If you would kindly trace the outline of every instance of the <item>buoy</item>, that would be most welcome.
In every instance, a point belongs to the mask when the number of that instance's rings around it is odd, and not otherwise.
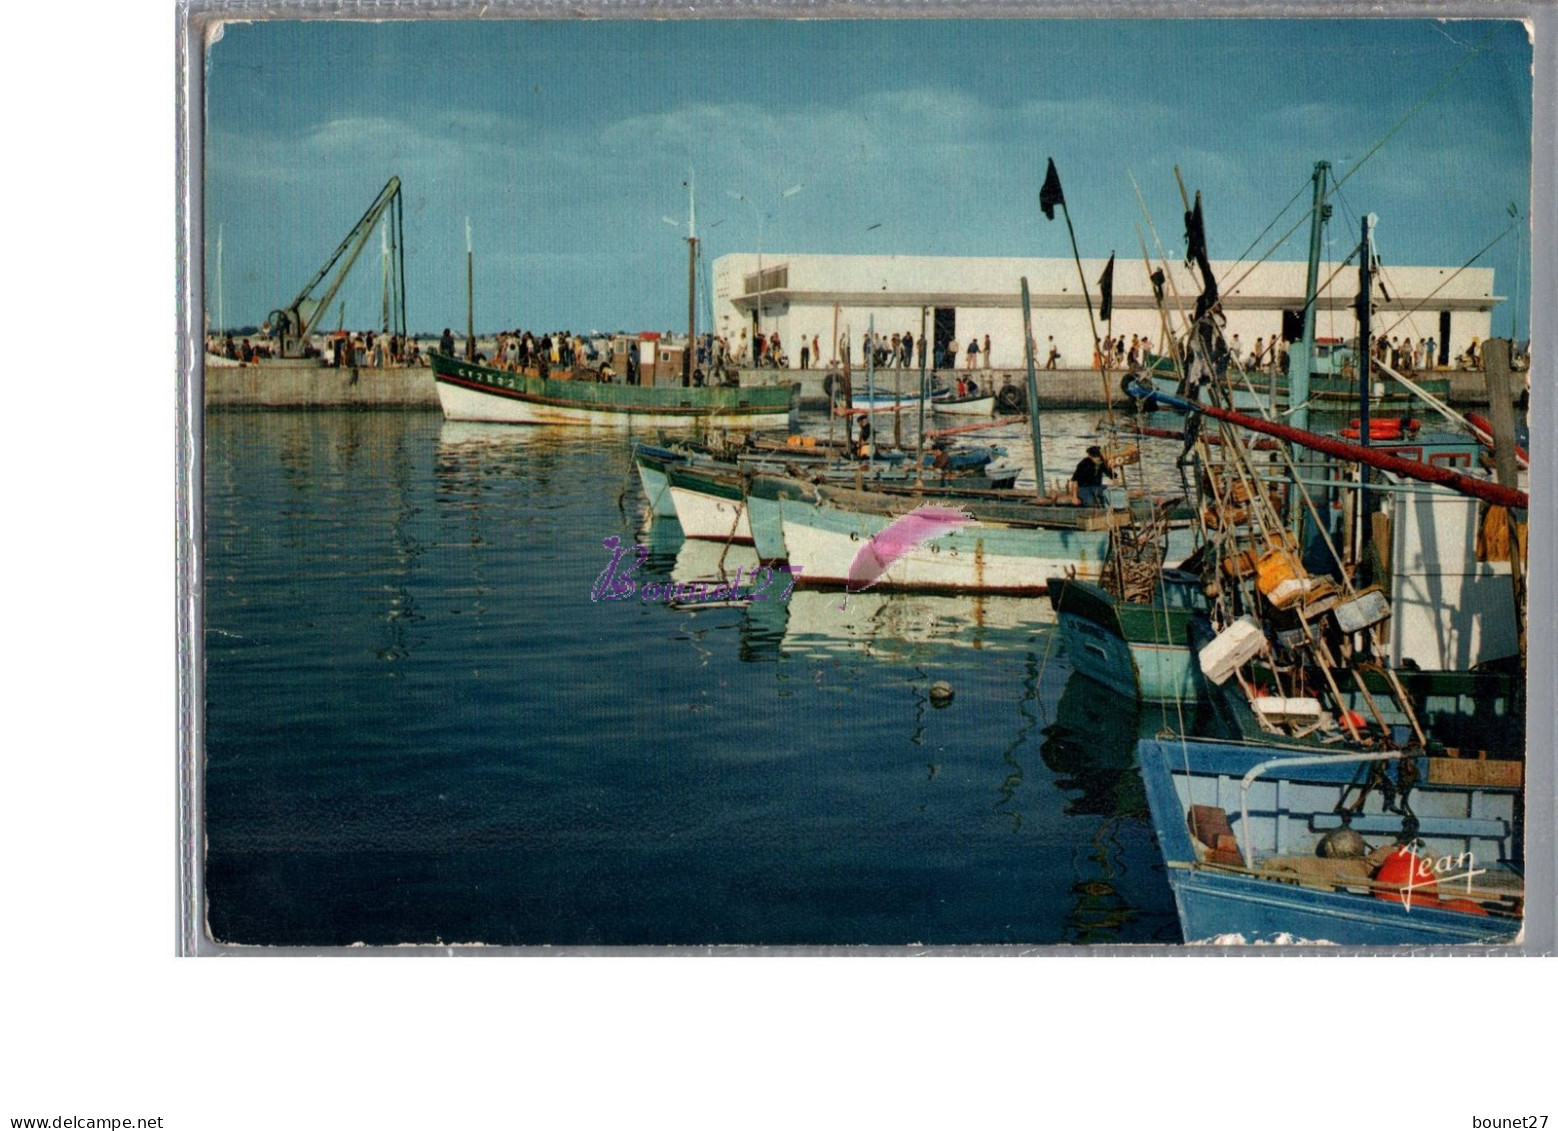
[[[1369,432],[1371,439],[1397,439],[1401,437],[1403,429],[1403,420],[1396,418],[1371,418]],[[1344,438],[1355,439],[1361,437],[1361,420],[1355,418],[1340,432]],[[1407,422],[1409,426],[1417,422]]]
[[[1343,714],[1345,721],[1351,725],[1352,729],[1359,731],[1366,731],[1368,728],[1367,720],[1359,713],[1349,710],[1343,710]]]
[[[932,684],[929,693],[932,705],[940,707],[950,703],[954,696],[953,690],[950,684],[944,681],[939,681]]]
[[[1376,889],[1374,895],[1379,899],[1404,901],[1409,907],[1412,903],[1435,905],[1439,902],[1437,895],[1437,878],[1429,862],[1405,845],[1399,845],[1383,862],[1374,877],[1377,883],[1385,886],[1386,890]]]
[[[1319,857],[1332,859],[1359,858],[1366,856],[1369,851],[1361,835],[1346,825],[1326,832],[1317,845],[1316,853]]]

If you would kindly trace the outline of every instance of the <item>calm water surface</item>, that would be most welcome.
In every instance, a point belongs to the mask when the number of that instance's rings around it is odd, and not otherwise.
[[[251,944],[872,945],[1178,941],[1178,926],[1133,759],[1135,707],[1070,672],[1046,601],[803,592],[742,608],[682,610],[647,601],[591,602],[609,534],[649,544],[646,580],[714,577],[751,563],[750,553],[683,541],[673,521],[650,528],[626,441],[619,433],[452,425],[430,413],[211,413],[206,422],[207,893],[209,930],[220,941]],[[1062,478],[1093,439],[1094,414],[1061,414],[1045,421],[1048,476]],[[949,707],[932,707],[927,689],[941,679],[957,690]]]

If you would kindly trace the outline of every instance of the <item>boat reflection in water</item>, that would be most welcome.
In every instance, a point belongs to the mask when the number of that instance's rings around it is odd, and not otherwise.
[[[1044,728],[1040,756],[1045,766],[1056,775],[1055,786],[1070,795],[1064,812],[1069,816],[1102,818],[1090,840],[1070,846],[1074,899],[1067,942],[1101,944],[1119,939],[1128,927],[1132,937],[1142,937],[1141,907],[1159,908],[1149,932],[1159,941],[1178,941],[1178,923],[1172,914],[1162,914],[1165,880],[1151,829],[1151,815],[1135,757],[1139,735],[1156,730],[1163,722],[1163,709],[1125,698],[1080,673],[1072,672],[1056,704],[1054,721]],[[1150,887],[1155,897],[1143,901],[1135,889]]]
[[[1030,644],[1036,632],[1054,629],[1054,614],[1045,602],[1023,598],[971,595],[943,595],[869,590],[861,593],[796,589],[789,594],[782,645],[789,652],[859,651],[863,653],[895,656],[931,645],[949,645],[975,649]]]

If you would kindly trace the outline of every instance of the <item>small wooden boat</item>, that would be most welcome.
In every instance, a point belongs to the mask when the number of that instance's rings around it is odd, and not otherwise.
[[[1523,775],[1520,762],[1472,762],[1398,750],[1323,752],[1307,748],[1164,737],[1142,740],[1136,752],[1186,942],[1223,943],[1326,943],[1350,946],[1509,943],[1520,933],[1524,903],[1520,856]]]
[[[962,397],[945,396],[932,398],[931,404],[934,414],[942,416],[957,416],[989,418],[994,416],[996,400],[995,394],[976,393]]]

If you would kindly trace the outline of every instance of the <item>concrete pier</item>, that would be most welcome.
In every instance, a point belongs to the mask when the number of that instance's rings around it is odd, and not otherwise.
[[[205,371],[204,403],[208,409],[298,409],[333,408],[438,410],[439,404],[430,368],[423,367],[380,369],[361,367],[325,367],[313,362],[271,361],[248,366],[209,366]],[[1041,409],[1081,409],[1102,407],[1106,395],[1116,406],[1129,403],[1122,392],[1118,372],[1102,378],[1096,370],[1040,370],[1038,382]],[[829,401],[822,382],[833,369],[784,370],[746,368],[739,371],[742,386],[800,383],[802,408],[825,409]],[[1450,403],[1473,408],[1489,404],[1485,376],[1480,372],[1452,372]],[[912,393],[918,389],[919,370],[882,369],[874,375],[878,393]],[[1025,387],[1026,375],[1022,370],[973,370],[976,379],[998,391],[1009,377],[1013,386]],[[852,372],[854,388],[863,394],[867,384],[864,370]],[[965,371],[941,371],[944,384]]]
[[[206,366],[204,398],[206,408],[308,409],[323,408],[402,409],[440,409],[430,367],[376,369],[363,367],[326,367],[311,361],[271,361],[246,366]]]

